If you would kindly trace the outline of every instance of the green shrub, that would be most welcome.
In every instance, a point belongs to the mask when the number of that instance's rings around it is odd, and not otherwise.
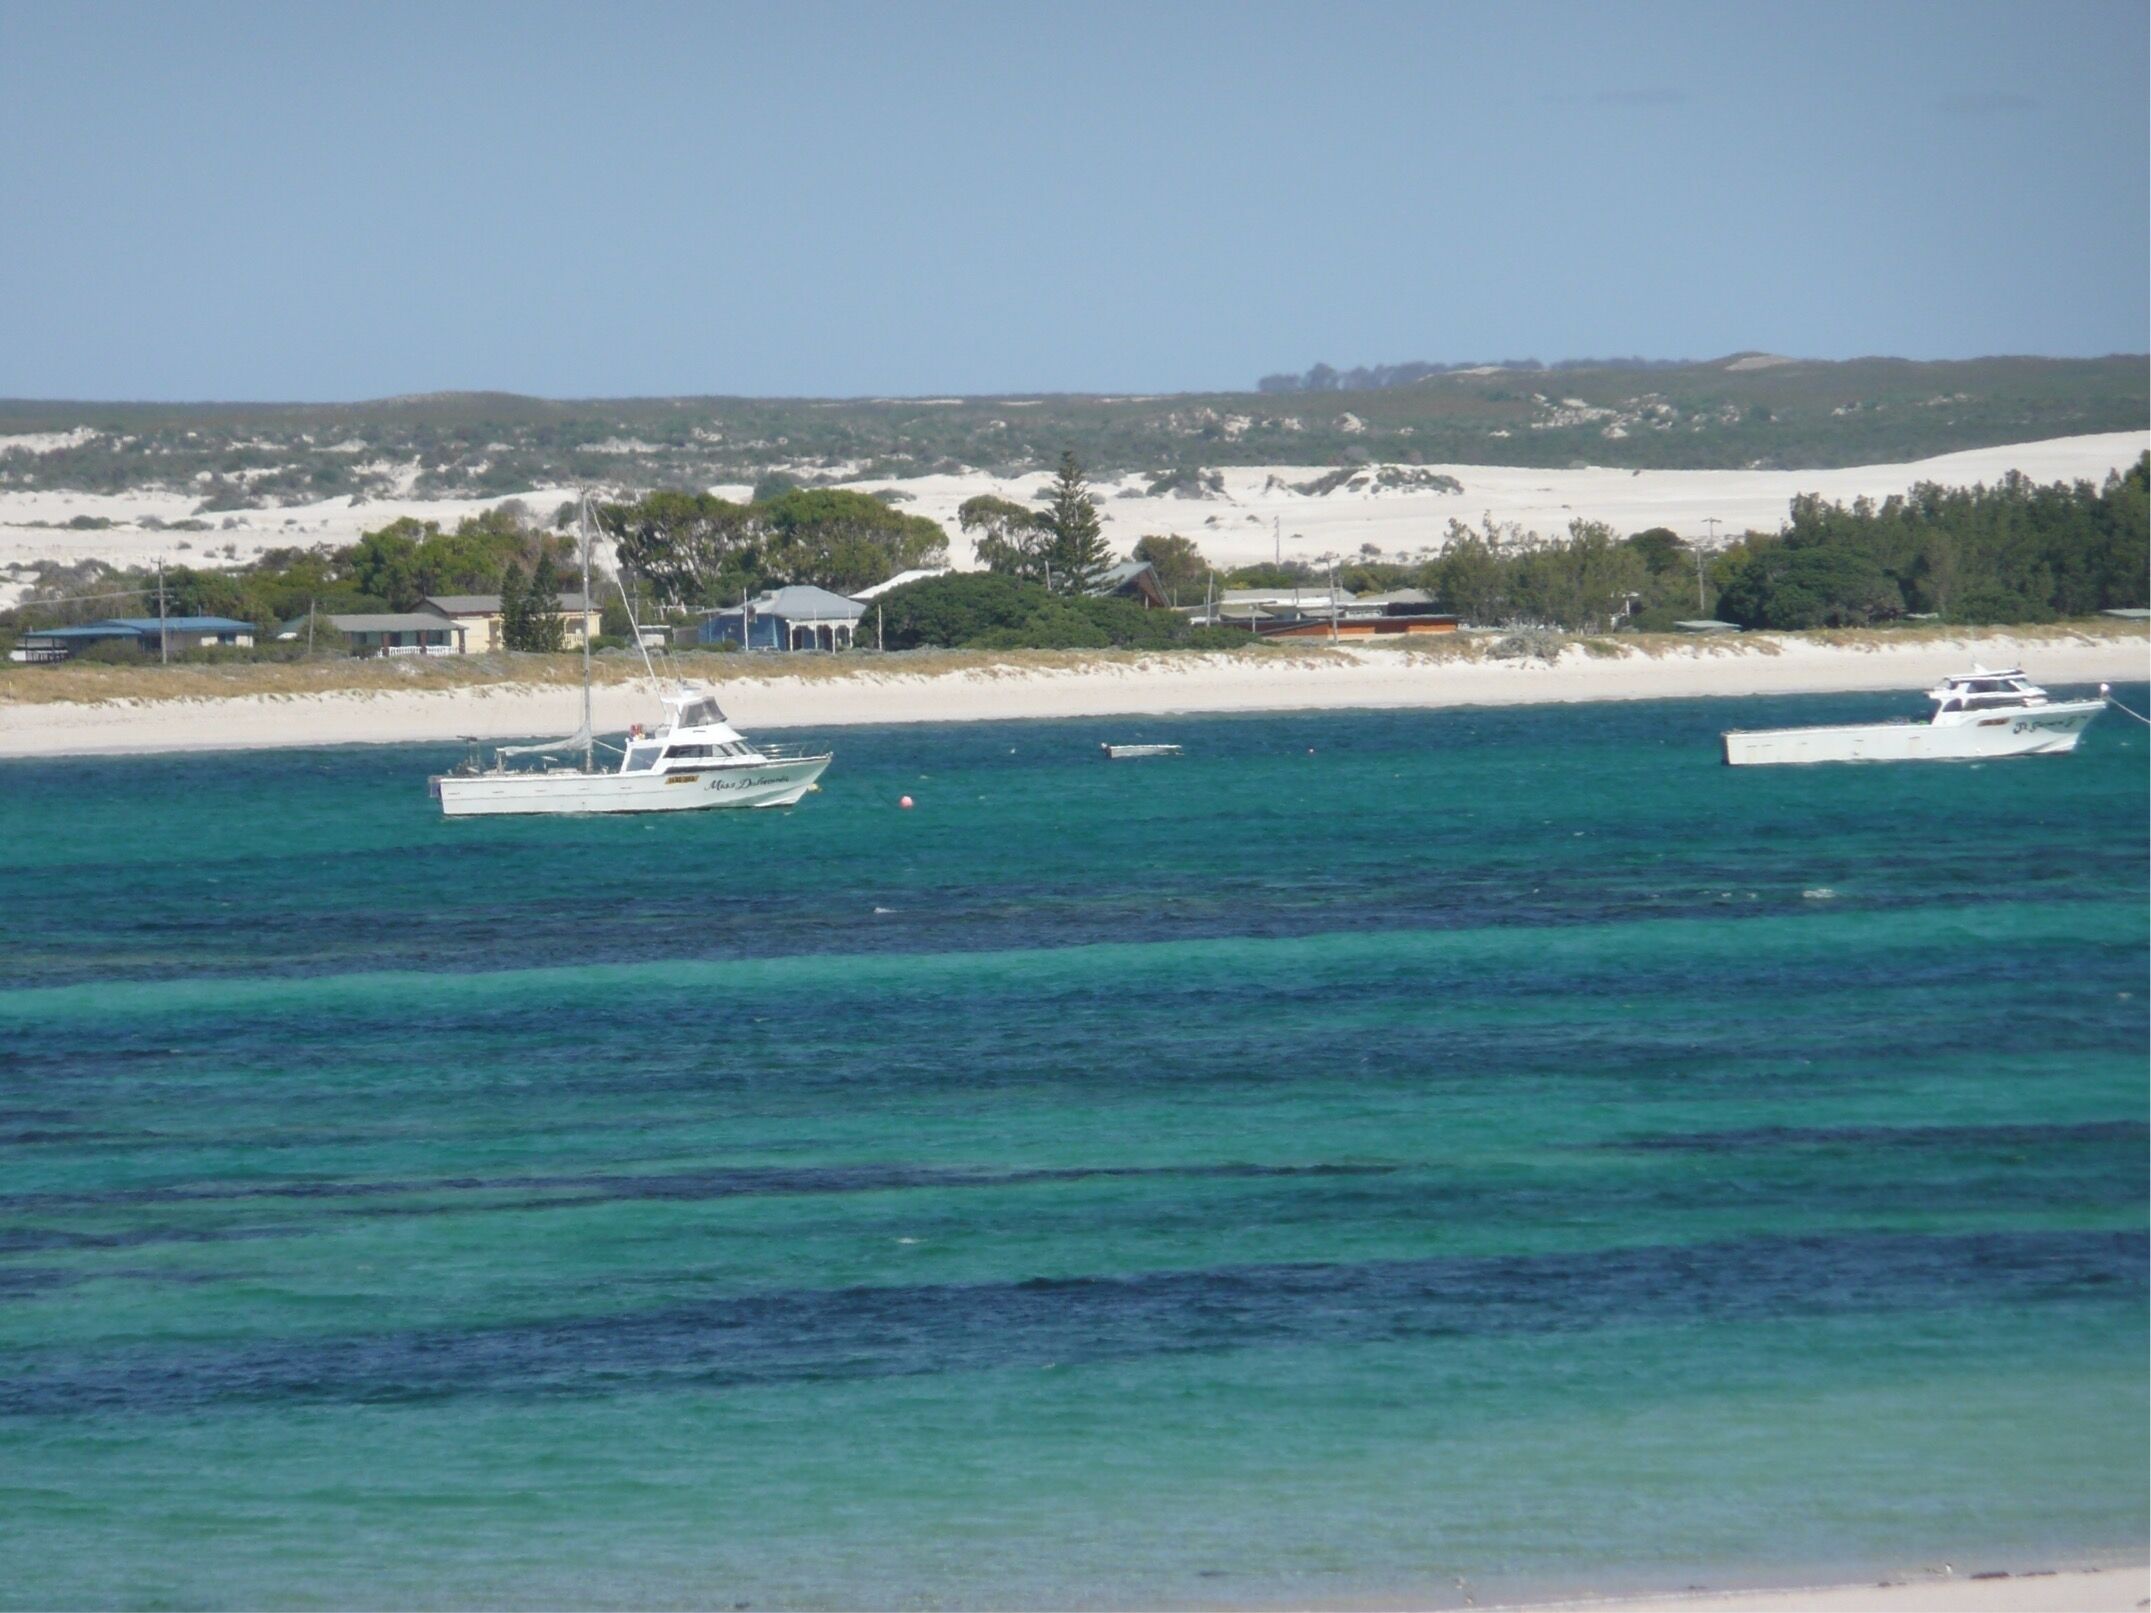
[[[992,628],[966,641],[969,647],[992,649],[1064,649],[1113,647],[1115,641],[1109,630],[1081,607],[1099,602],[1086,601],[1055,601],[1042,607],[1019,626]]]
[[[1949,623],[1968,625],[2036,624],[2055,621],[2055,613],[2045,604],[2015,592],[2000,584],[1982,584],[1968,590],[1951,604],[1945,615]]]
[[[77,653],[73,659],[96,664],[140,665],[149,654],[138,640],[114,638],[93,642]]]
[[[966,645],[993,631],[1018,629],[1053,598],[1041,586],[994,573],[951,573],[914,582],[884,594],[879,601],[885,647],[892,650]]]
[[[1201,626],[1190,629],[1186,641],[1189,647],[1202,650],[1236,650],[1262,646],[1263,642],[1258,635],[1246,629],[1218,626]]]

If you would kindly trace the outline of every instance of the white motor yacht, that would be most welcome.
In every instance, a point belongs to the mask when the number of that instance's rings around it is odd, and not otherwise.
[[[552,747],[501,747],[489,769],[474,759],[461,770],[432,779],[432,790],[445,815],[621,813],[796,805],[814,787],[833,756],[750,742],[731,725],[709,693],[690,689],[660,696],[669,716],[652,733],[631,729],[619,768],[608,772],[591,768],[587,746],[584,767],[508,768],[506,758]]]
[[[2074,749],[2087,725],[2106,705],[2107,686],[2101,685],[2099,698],[2055,701],[2019,669],[1975,670],[1945,679],[1927,693],[1935,707],[1927,720],[1753,731],[1730,731],[1723,733],[1724,760],[1730,765],[1796,764],[1847,761],[1954,760],[2065,753]]]
[[[616,770],[597,768],[592,716],[589,634],[584,633],[581,723],[575,735],[550,743],[498,747],[487,766],[474,743],[471,758],[457,771],[429,779],[430,792],[446,816],[474,815],[628,813],[706,809],[792,806],[814,788],[833,755],[751,743],[729,723],[712,694],[686,685],[657,697],[667,714],[652,734],[634,725]],[[588,599],[592,515],[587,494],[581,509],[583,594]],[[543,756],[540,765],[509,767],[509,757]],[[561,765],[556,756],[580,752],[581,766]]]

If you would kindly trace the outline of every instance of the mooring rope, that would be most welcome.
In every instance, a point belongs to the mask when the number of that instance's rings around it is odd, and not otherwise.
[[[2137,712],[2112,695],[2107,685],[2101,685],[2101,696],[2109,704],[2146,726],[2151,728],[2151,716]]]

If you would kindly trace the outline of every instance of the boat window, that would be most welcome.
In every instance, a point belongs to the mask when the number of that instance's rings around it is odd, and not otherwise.
[[[701,726],[718,724],[724,721],[723,715],[713,700],[698,700],[687,705],[681,710],[681,726]]]
[[[665,752],[667,760],[692,759],[706,758],[712,755],[712,747],[707,744],[674,744]]]
[[[636,771],[649,769],[655,764],[661,752],[661,746],[654,744],[630,746],[623,767],[623,771]]]

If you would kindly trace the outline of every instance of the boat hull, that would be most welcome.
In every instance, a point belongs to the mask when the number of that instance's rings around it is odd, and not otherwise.
[[[1722,736],[1725,762],[1730,765],[1791,765],[1844,762],[1989,759],[2022,755],[2061,754],[2074,750],[2087,724],[2104,709],[2104,701],[2058,702],[2035,708],[1996,712],[1949,725],[1894,723],[1756,731],[1728,731]]]
[[[571,815],[781,807],[795,805],[814,785],[832,758],[824,755],[685,771],[590,774],[566,771],[521,773],[505,772],[437,776],[430,783],[445,816],[514,815]]]

